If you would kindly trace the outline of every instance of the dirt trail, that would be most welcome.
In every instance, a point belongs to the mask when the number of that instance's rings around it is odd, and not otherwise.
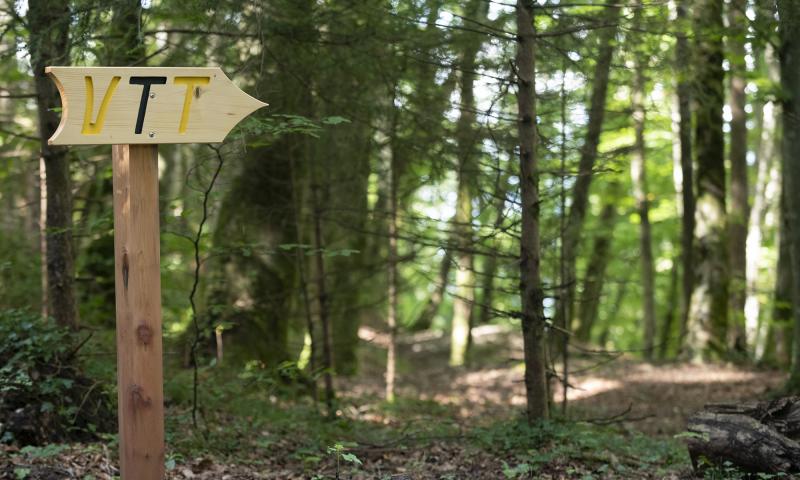
[[[582,356],[572,360],[571,369],[579,373],[571,374],[568,392],[569,417],[579,419],[604,419],[625,413],[623,424],[647,434],[670,435],[683,431],[687,417],[708,403],[729,402],[762,398],[778,388],[786,380],[786,373],[774,370],[759,370],[723,364],[694,364],[682,363],[650,364],[629,356],[611,357],[607,355]],[[401,395],[424,400],[433,400],[456,407],[459,415],[466,421],[489,421],[512,414],[508,406],[522,408],[525,404],[521,344],[515,332],[497,328],[480,328],[476,331],[474,363],[470,368],[451,369],[447,364],[447,338],[428,335],[415,338],[405,338],[400,347],[401,371],[398,384]],[[366,365],[364,375],[352,383],[345,382],[348,389],[359,395],[365,393],[382,394],[382,370],[375,363]],[[361,336],[380,348],[383,338],[368,331]],[[554,396],[560,401],[562,394],[560,385],[554,385]]]

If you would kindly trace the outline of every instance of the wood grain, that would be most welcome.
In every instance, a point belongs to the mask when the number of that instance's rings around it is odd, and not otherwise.
[[[266,105],[243,92],[217,67],[192,68],[130,67],[57,67],[47,67],[46,71],[56,84],[61,96],[62,108],[61,124],[48,142],[53,145],[103,144],[220,143],[237,123],[254,111]],[[148,86],[143,85],[141,77],[159,80]],[[141,133],[136,133],[139,115],[142,114]],[[148,95],[142,96],[148,87]]]
[[[117,356],[118,376],[118,404],[121,475],[123,480],[161,480],[164,475],[164,426],[160,265],[157,146],[139,145],[114,145],[112,149],[114,201],[114,224]]]

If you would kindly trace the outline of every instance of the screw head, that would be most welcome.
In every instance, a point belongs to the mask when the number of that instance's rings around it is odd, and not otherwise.
[[[156,96],[156,94],[154,93],[150,93],[149,97],[152,99],[154,99]]]
[[[149,132],[148,135],[150,138],[154,138],[155,136],[155,132]]]

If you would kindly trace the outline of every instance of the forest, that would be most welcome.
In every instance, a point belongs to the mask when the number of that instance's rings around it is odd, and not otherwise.
[[[17,480],[298,479],[768,479],[800,474],[800,0],[0,0],[0,478]],[[130,318],[119,314],[120,280],[129,281],[115,266],[115,237],[145,226],[115,222],[117,146],[50,144],[68,106],[45,68],[50,67],[220,67],[236,86],[267,105],[248,116],[219,143],[162,143],[157,149],[156,281],[160,276],[161,332],[152,333],[163,352],[163,395],[130,394],[149,409],[154,399],[165,431],[142,461],[156,466],[145,472],[126,458],[121,351]]]

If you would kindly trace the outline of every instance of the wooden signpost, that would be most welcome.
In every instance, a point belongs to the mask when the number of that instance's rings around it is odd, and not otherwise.
[[[48,142],[54,145],[112,144],[114,224],[119,443],[122,480],[159,480],[163,478],[165,446],[164,434],[163,379],[157,144],[166,143],[219,143],[238,122],[254,111],[266,105],[238,89],[219,68],[49,67],[45,71],[57,85],[62,100],[62,118],[58,128]]]

